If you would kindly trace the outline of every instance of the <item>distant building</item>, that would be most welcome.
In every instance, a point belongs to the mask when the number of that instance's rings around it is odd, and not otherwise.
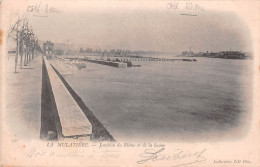
[[[186,57],[190,57],[194,55],[194,53],[192,52],[184,51],[183,53],[182,51],[182,56]]]
[[[228,59],[245,59],[246,57],[244,53],[237,51],[224,51],[220,53],[221,55],[221,57]]]
[[[212,53],[206,52],[208,53],[203,53],[203,57],[219,58],[230,59],[245,59],[246,57],[244,53],[237,51],[222,51],[220,52],[210,52]]]
[[[47,42],[43,43],[43,51],[45,55],[48,55],[53,54],[54,44],[50,41],[45,41]]]
[[[190,57],[194,56],[194,52],[192,50],[191,52],[191,47],[190,47],[190,51],[186,51],[182,52],[182,55],[180,55],[186,57]]]
[[[77,51],[70,49],[69,48],[65,54],[76,54],[77,52]]]
[[[54,51],[54,54],[57,55],[63,55],[64,54],[64,50],[60,49],[58,49]]]

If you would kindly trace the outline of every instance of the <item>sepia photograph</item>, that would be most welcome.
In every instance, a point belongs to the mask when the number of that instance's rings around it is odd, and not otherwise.
[[[259,153],[259,122],[258,105],[259,97],[259,14],[260,5],[258,1],[243,1],[235,3],[234,1],[112,1],[53,1],[43,0],[21,1],[14,0],[8,1],[2,0],[1,7],[1,99],[1,157],[0,161],[2,166],[141,166],[145,165],[158,166],[260,166]]]

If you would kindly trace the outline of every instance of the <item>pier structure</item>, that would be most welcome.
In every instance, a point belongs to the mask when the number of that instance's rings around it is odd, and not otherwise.
[[[192,61],[190,62],[194,61],[198,61],[195,59],[185,59],[187,58],[183,59],[175,59],[161,58],[122,58],[119,60],[124,61],[173,61],[171,62],[176,61]]]
[[[101,60],[97,60],[85,59],[84,57],[84,61],[95,63],[99,64],[106,65],[119,68],[126,68],[127,67],[127,63],[121,62],[117,62],[107,61]]]
[[[69,91],[64,84],[61,79],[56,72],[53,67],[45,57],[43,57],[43,70],[44,80],[43,87],[45,91],[42,96],[44,102],[48,104],[42,104],[42,118],[47,118],[50,120],[42,119],[41,134],[41,138],[55,139],[59,140],[69,138],[82,138],[90,140],[92,133],[92,125]],[[50,127],[48,123],[52,122],[54,126]]]
[[[197,60],[193,58],[194,59],[186,58],[171,59],[167,58],[139,58],[123,57],[119,58],[115,57],[108,58],[112,61],[99,60],[95,59],[97,60],[92,59],[89,57],[84,57],[83,59],[81,58],[68,58],[71,59],[81,59],[85,61],[101,64],[114,66],[117,67],[118,67],[117,63],[118,64],[131,61],[173,61],[171,62],[176,61],[188,61],[190,62],[197,61]],[[117,60],[121,61],[119,62],[115,61]]]

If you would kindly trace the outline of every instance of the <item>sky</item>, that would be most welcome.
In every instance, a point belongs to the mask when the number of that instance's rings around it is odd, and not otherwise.
[[[54,42],[71,44],[84,47],[107,49],[117,48],[133,50],[143,50],[160,51],[180,53],[180,52],[191,49],[196,52],[203,51],[215,51],[230,50],[251,51],[250,34],[246,25],[239,17],[232,13],[224,12],[215,12],[209,11],[200,13],[196,16],[185,16],[178,13],[167,10],[140,10],[129,9],[127,10],[79,10],[61,11],[60,13],[48,14],[47,17],[37,17],[32,13],[27,13],[26,15],[35,32],[40,40],[50,40]]]

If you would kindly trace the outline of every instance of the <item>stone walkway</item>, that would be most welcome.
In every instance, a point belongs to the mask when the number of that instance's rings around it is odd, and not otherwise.
[[[19,139],[39,139],[40,135],[41,117],[41,83],[42,59],[40,55],[30,63],[30,65],[21,69],[18,65],[18,72],[14,74],[14,56],[9,56],[7,67],[6,76],[6,88],[7,86],[6,95],[6,111],[5,122],[6,132],[5,134],[11,137],[16,137]]]

